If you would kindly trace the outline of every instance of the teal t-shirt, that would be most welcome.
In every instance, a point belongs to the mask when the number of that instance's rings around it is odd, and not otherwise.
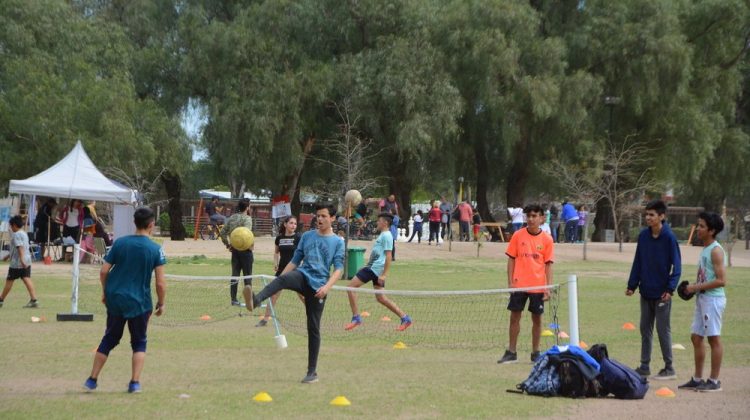
[[[697,284],[708,283],[716,280],[716,275],[712,261],[711,254],[714,248],[718,247],[721,249],[723,256],[723,263],[725,267],[727,264],[727,258],[726,253],[721,246],[718,241],[714,241],[711,245],[704,247],[700,255],[699,260],[697,280]],[[705,295],[710,296],[725,296],[724,287],[710,289],[705,291]]]
[[[132,318],[154,309],[153,305],[150,285],[153,271],[156,267],[166,264],[166,259],[161,247],[146,236],[138,235],[129,235],[116,240],[104,259],[113,266],[110,270],[106,280],[105,291],[106,305],[108,314],[128,318]]]
[[[334,270],[343,269],[344,253],[344,239],[334,234],[328,235],[320,235],[316,230],[304,233],[301,238],[291,261],[304,276],[312,289],[317,291],[321,287],[326,284],[330,275],[330,267],[333,266]]]
[[[382,274],[385,266],[386,258],[385,251],[393,251],[393,237],[389,230],[380,233],[373,246],[367,266],[378,276]]]

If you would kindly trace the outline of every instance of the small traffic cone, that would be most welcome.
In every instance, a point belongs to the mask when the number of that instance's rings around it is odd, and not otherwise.
[[[625,330],[635,330],[636,328],[634,324],[629,322],[627,322],[623,324],[622,329]]]
[[[675,394],[670,388],[666,387],[662,387],[655,391],[656,395],[660,397],[674,398]]]
[[[344,396],[336,396],[330,403],[331,405],[338,406],[350,406],[351,402]]]
[[[407,347],[408,346],[404,343],[400,341],[396,343],[395,343],[393,347],[395,349],[406,349]]]
[[[271,396],[266,392],[260,392],[253,397],[253,400],[257,402],[271,402],[273,401]]]

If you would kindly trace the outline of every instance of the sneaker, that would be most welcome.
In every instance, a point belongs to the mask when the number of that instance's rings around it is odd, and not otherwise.
[[[97,381],[90,377],[85,381],[84,386],[85,390],[88,392],[95,390],[97,387]]]
[[[252,286],[250,285],[245,285],[243,289],[243,296],[245,301],[246,307],[248,311],[252,312],[254,308],[254,301],[253,303],[254,296],[252,292]]]
[[[657,380],[669,380],[676,379],[676,374],[673,368],[665,368],[661,370],[660,370],[658,374],[652,377],[652,379]]]
[[[237,300],[232,300],[231,302],[231,306],[241,306],[240,302]]]
[[[517,353],[506,350],[504,354],[501,359],[499,359],[497,363],[502,364],[516,363],[517,361]]]
[[[709,378],[696,388],[696,391],[701,392],[717,392],[722,391],[721,384],[719,380],[715,381]]]
[[[267,325],[268,321],[266,319],[262,319],[254,326],[257,327],[265,327]]]
[[[141,386],[139,382],[130,381],[129,383],[127,392],[130,393],[140,393],[141,391]]]
[[[306,384],[310,384],[318,382],[318,377],[317,373],[309,373],[302,379],[301,383]]]
[[[541,355],[540,351],[534,351],[536,352],[532,352],[530,358],[532,363],[534,363],[538,360]]]
[[[650,370],[649,368],[639,367],[635,369],[635,372],[639,374],[641,377],[646,378],[650,376],[651,374]]]
[[[39,306],[37,300],[30,300],[27,304],[22,307],[26,308],[36,308]]]
[[[692,376],[689,381],[684,384],[678,386],[678,389],[695,390],[704,384],[705,381],[701,379],[702,380],[695,380]]]
[[[400,325],[397,329],[399,330],[397,331],[403,331],[410,327],[412,324],[412,320],[409,315],[405,315],[401,320],[401,324]]]
[[[360,316],[361,315],[354,315],[351,320],[351,322],[346,325],[344,329],[348,331],[353,329],[362,324],[362,320]]]
[[[0,300],[0,308],[2,308],[4,301],[5,300]]]

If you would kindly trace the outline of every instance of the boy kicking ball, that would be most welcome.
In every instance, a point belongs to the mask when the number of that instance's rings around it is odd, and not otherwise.
[[[726,284],[725,269],[727,262],[726,253],[716,239],[716,235],[724,229],[724,223],[720,216],[714,213],[702,212],[699,216],[697,228],[697,236],[704,242],[704,247],[699,258],[697,282],[686,286],[686,292],[689,296],[696,295],[696,301],[691,338],[694,349],[695,372],[692,378],[686,383],[678,386],[679,389],[685,389],[703,392],[716,392],[722,390],[719,376],[723,353],[723,348],[720,338],[723,314],[726,304],[726,299],[724,288]],[[710,376],[706,381],[702,379],[703,369],[706,353],[704,345],[704,337],[708,337],[708,342],[711,349],[711,365]]]
[[[385,283],[392,259],[391,256],[393,248],[393,237],[389,230],[393,220],[393,216],[384,212],[378,217],[377,224],[378,230],[381,232],[373,246],[368,264],[358,272],[349,287],[357,288],[371,281],[375,290],[381,290],[385,288]],[[410,327],[412,323],[410,316],[405,313],[392,301],[382,294],[376,294],[376,300],[400,317],[401,323],[397,330],[403,331]],[[362,324],[362,320],[358,310],[357,295],[353,292],[347,292],[353,315],[351,322],[345,326],[345,330],[351,330]]]

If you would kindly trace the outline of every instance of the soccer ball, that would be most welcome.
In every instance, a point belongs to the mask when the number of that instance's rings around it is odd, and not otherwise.
[[[230,243],[233,248],[239,251],[244,251],[249,249],[253,246],[254,242],[254,236],[251,230],[246,227],[240,227],[233,229],[230,235]]]
[[[356,206],[362,201],[362,197],[359,191],[357,190],[352,189],[352,190],[347,191],[345,195],[345,200],[348,204],[352,206]]]

